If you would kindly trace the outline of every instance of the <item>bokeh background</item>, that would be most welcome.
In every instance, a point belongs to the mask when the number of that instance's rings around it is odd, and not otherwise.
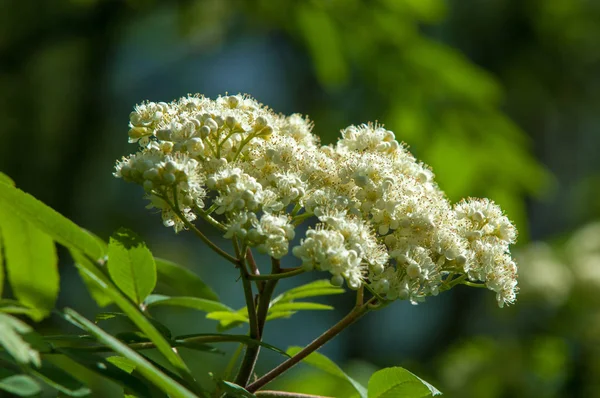
[[[322,350],[358,380],[366,382],[370,373],[383,366],[405,366],[452,397],[600,397],[600,45],[600,1],[592,0],[200,0],[178,1],[138,0],[0,0],[0,170],[13,178],[20,187],[105,239],[121,225],[141,233],[155,255],[185,264],[211,283],[227,305],[242,307],[243,299],[235,271],[205,250],[192,236],[162,227],[159,215],[146,211],[141,189],[111,176],[115,160],[136,150],[127,142],[128,114],[142,100],[169,101],[193,92],[207,95],[246,92],[279,112],[309,114],[323,143],[333,143],[343,126],[371,121],[383,123],[423,161],[433,167],[438,183],[453,201],[468,196],[488,196],[500,204],[521,231],[515,252],[519,259],[521,293],[515,307],[498,309],[492,292],[460,287],[416,306],[401,301],[356,323]],[[266,341],[279,346],[307,344],[353,306],[351,294],[330,299],[338,308],[335,312],[304,313],[268,324]],[[344,386],[317,371],[301,366],[279,383],[279,387],[344,397]],[[92,317],[97,311],[67,257],[63,255],[60,306],[72,306]],[[216,323],[195,312],[172,311],[158,315],[177,333],[213,331]],[[184,353],[199,375],[225,367],[225,357]],[[258,369],[263,372],[280,359],[266,352]],[[116,396],[110,385],[98,384],[98,396]],[[49,331],[65,326],[54,318],[42,325]],[[306,275],[304,282],[327,275]],[[125,327],[106,323],[106,329]]]

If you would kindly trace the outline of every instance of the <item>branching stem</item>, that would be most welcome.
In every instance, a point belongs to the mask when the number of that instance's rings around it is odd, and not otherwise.
[[[370,304],[374,304],[377,299],[374,297],[361,305],[356,307],[336,324],[321,335],[291,358],[285,361],[246,387],[249,392],[255,392],[297,364],[309,355],[321,347],[337,335],[343,330],[367,313],[370,308]]]

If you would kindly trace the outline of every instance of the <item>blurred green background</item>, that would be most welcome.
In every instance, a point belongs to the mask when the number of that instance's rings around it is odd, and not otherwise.
[[[515,252],[519,259],[521,294],[515,307],[497,309],[492,292],[460,287],[415,307],[401,301],[353,326],[321,350],[363,382],[374,369],[401,364],[430,382],[451,397],[600,397],[600,249],[600,193],[600,0],[295,0],[200,0],[178,1],[138,0],[0,0],[0,170],[13,178],[18,186],[105,239],[121,225],[141,233],[155,254],[185,264],[204,277],[230,306],[243,306],[241,287],[232,288],[237,273],[211,255],[186,232],[177,236],[146,210],[141,188],[111,177],[115,159],[134,151],[136,146],[127,144],[128,114],[142,100],[167,101],[195,92],[211,95],[246,92],[281,113],[308,113],[324,143],[333,143],[343,126],[371,121],[383,122],[421,160],[433,167],[439,184],[453,201],[468,196],[490,197],[500,204],[521,231]],[[266,341],[279,346],[305,345],[352,307],[351,295],[334,298],[338,313],[300,313],[290,320],[273,321],[268,328]],[[302,366],[279,383],[279,387],[344,397],[344,385]],[[68,305],[92,317],[97,311],[66,256],[63,257],[60,307]],[[216,324],[197,313],[172,311],[159,316],[179,334],[213,330]],[[198,374],[225,367],[224,358],[204,353],[192,361]],[[265,352],[258,370],[263,371],[280,359]],[[56,319],[42,325],[50,331],[63,326]],[[99,385],[99,396],[110,396],[110,385]],[[106,324],[107,329],[126,326]]]

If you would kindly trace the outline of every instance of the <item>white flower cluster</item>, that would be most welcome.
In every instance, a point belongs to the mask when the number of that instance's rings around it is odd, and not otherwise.
[[[154,207],[162,209],[164,223],[178,231],[197,217],[209,217],[214,224],[221,225],[227,238],[237,238],[247,245],[278,259],[287,254],[297,226],[308,218],[316,218],[317,223],[291,252],[302,261],[305,269],[329,270],[334,284],[341,285],[345,280],[352,289],[364,286],[385,299],[407,299],[414,303],[460,283],[481,283],[497,293],[499,306],[515,300],[517,268],[509,253],[509,245],[515,241],[516,230],[497,205],[488,200],[470,199],[452,206],[433,180],[433,173],[410,154],[395,138],[394,133],[378,125],[351,126],[342,131],[342,137],[335,146],[320,146],[309,121],[299,115],[278,115],[249,97],[240,95],[219,97],[215,101],[196,94],[171,103],[146,103],[137,106],[130,116],[129,142],[138,142],[140,151],[117,162],[115,175],[144,186]]]

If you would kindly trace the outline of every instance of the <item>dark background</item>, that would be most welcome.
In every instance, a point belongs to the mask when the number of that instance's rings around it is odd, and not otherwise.
[[[128,114],[142,100],[167,101],[189,94],[247,93],[279,112],[309,114],[323,143],[334,143],[340,129],[348,125],[378,120],[396,133],[419,159],[432,166],[439,184],[453,201],[468,196],[489,197],[500,203],[521,233],[515,251],[521,260],[521,294],[516,306],[498,310],[491,292],[460,287],[415,307],[402,301],[362,320],[322,350],[364,383],[373,369],[401,364],[434,384],[450,397],[600,397],[600,309],[597,294],[600,284],[600,226],[600,213],[600,0],[372,0],[286,1],[198,0],[192,1],[108,0],[34,1],[0,0],[0,170],[13,178],[18,186],[105,239],[121,225],[139,232],[156,255],[184,263],[212,284],[227,305],[243,306],[243,299],[235,271],[207,252],[193,237],[162,227],[159,216],[145,210],[142,189],[112,177],[115,160],[136,150],[127,142]],[[330,299],[338,308],[338,313],[305,313],[271,323],[265,340],[278,346],[305,345],[352,306],[351,295]],[[70,305],[92,317],[97,311],[65,255],[63,259],[60,306]],[[343,396],[337,383],[305,367],[280,383],[281,388]],[[174,330],[183,333],[214,330],[214,324],[201,314],[182,311],[160,315]],[[225,359],[204,354],[192,360],[197,374],[225,367]],[[279,358],[266,354],[260,366],[263,372]],[[43,326],[54,331],[62,325],[51,319]],[[309,275],[305,281],[324,276]]]

